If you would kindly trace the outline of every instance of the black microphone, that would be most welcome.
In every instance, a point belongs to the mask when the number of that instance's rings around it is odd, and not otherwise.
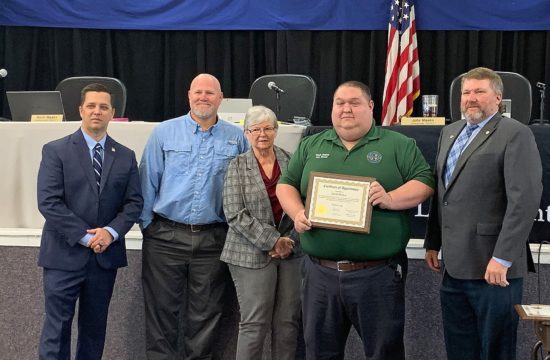
[[[271,81],[267,84],[267,87],[271,90],[275,91],[277,93],[285,93],[285,91],[277,86],[275,82]]]
[[[5,78],[8,74],[7,70],[3,68],[1,68],[0,71],[0,79],[3,78]]]

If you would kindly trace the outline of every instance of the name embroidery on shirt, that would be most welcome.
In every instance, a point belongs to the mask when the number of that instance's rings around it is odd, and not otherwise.
[[[315,158],[318,159],[325,159],[329,158],[330,154],[326,153],[323,153],[319,154],[315,154]]]

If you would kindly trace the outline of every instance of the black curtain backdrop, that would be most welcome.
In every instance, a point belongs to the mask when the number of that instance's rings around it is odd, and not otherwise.
[[[161,121],[188,112],[187,91],[191,80],[197,73],[208,72],[220,78],[225,97],[247,97],[250,85],[258,76],[277,73],[295,73],[310,75],[318,85],[317,103],[312,120],[316,125],[329,125],[332,93],[339,83],[348,80],[361,80],[371,87],[375,104],[375,117],[379,122],[383,89],[387,42],[387,31],[143,31],[10,27],[2,26],[0,30],[0,66],[8,70],[8,76],[0,82],[0,116],[10,118],[5,90],[52,90],[62,79],[72,76],[91,75],[116,77],[124,82],[128,90],[127,116],[132,120]],[[440,98],[440,114],[449,117],[448,100],[448,89],[454,77],[476,66],[486,66],[496,70],[517,72],[527,77],[533,87],[533,107],[532,118],[538,119],[540,100],[536,82],[550,83],[550,31],[418,31],[422,94],[438,94]],[[415,114],[420,114],[420,100],[415,101]],[[548,95],[545,114],[548,119],[550,103]]]

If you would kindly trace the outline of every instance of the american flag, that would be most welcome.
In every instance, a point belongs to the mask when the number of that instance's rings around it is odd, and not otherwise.
[[[382,125],[392,125],[398,122],[400,117],[404,115],[408,116],[412,114],[413,108],[413,101],[420,95],[420,82],[414,5],[413,0],[391,0],[390,17],[388,32],[388,44],[382,113]]]

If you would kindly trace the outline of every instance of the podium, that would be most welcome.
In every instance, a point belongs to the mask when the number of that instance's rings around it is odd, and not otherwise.
[[[530,360],[537,360],[538,355],[537,352],[541,349],[547,354],[542,360],[550,360],[550,305],[542,305],[538,304],[530,305],[522,305],[516,304],[515,308],[522,320],[529,320],[534,321],[535,333],[538,339],[531,351]]]

